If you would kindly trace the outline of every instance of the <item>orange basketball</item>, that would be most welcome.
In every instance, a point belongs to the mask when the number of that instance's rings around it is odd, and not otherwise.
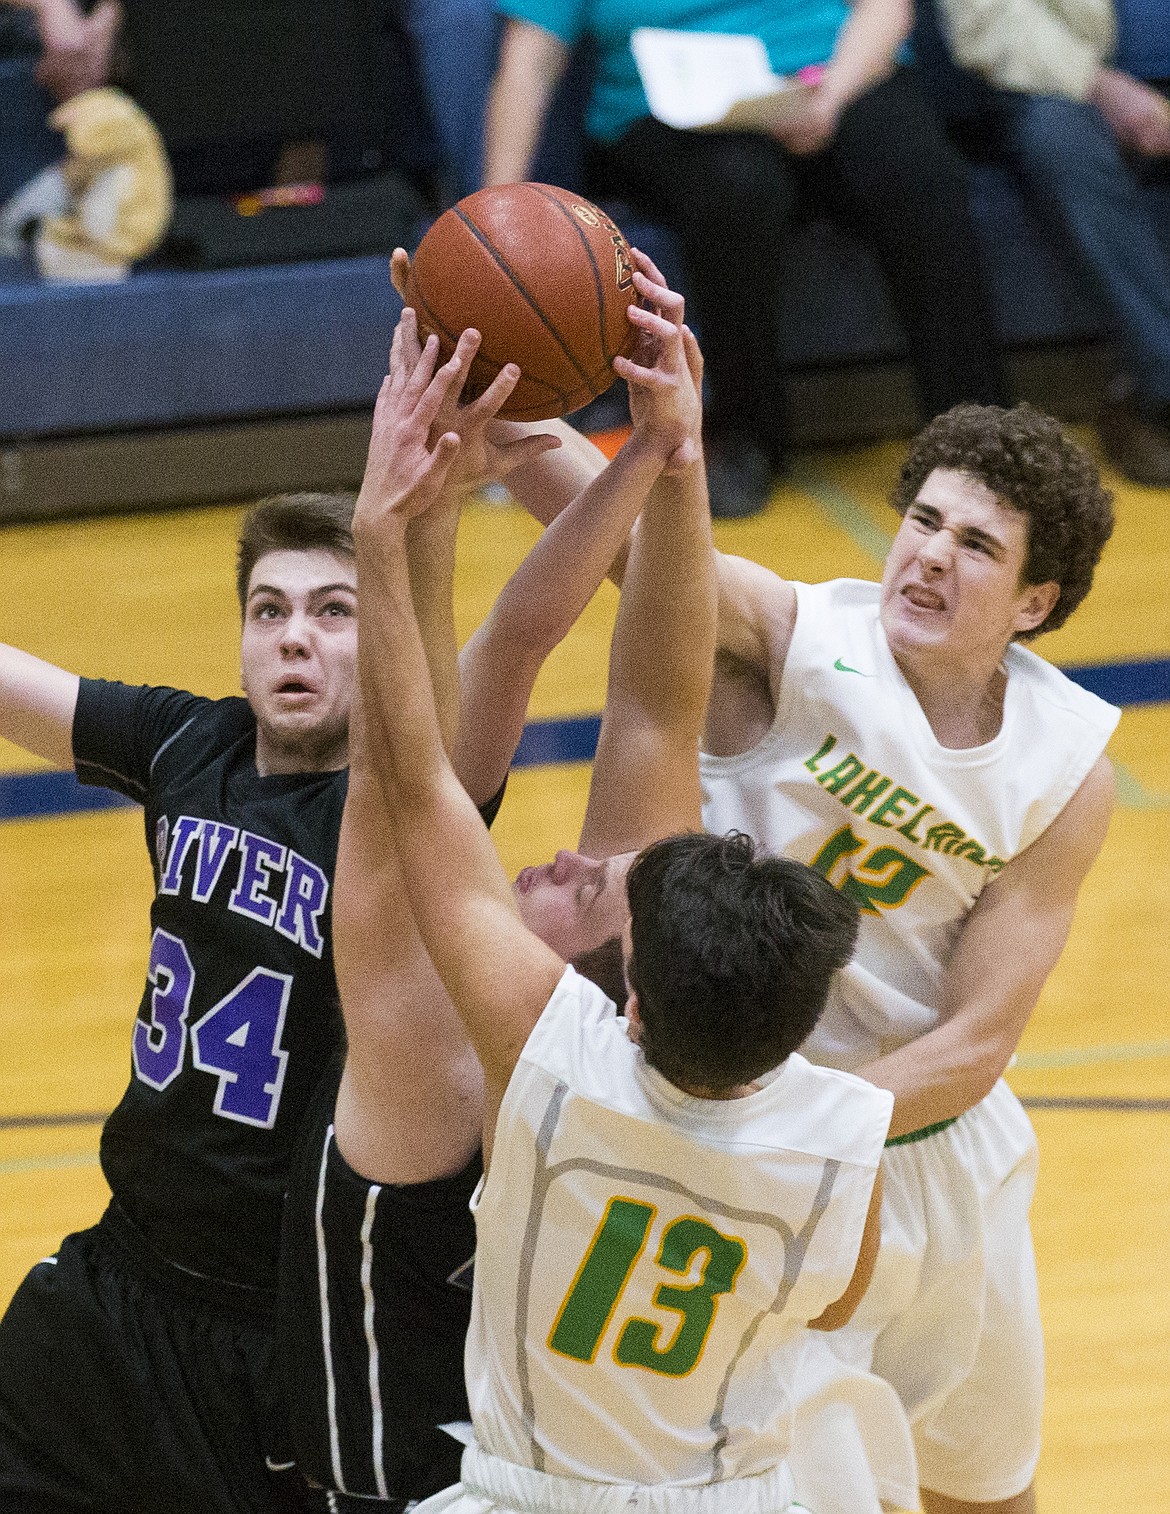
[[[417,311],[421,338],[437,333],[445,361],[463,330],[473,326],[483,337],[462,394],[469,399],[481,393],[507,362],[518,364],[522,377],[500,413],[513,419],[541,420],[568,414],[604,392],[614,382],[613,357],[631,354],[637,334],[627,318],[627,306],[636,301],[628,243],[612,220],[588,199],[538,182],[489,187],[467,197],[443,214],[426,233],[412,261],[405,302]]]

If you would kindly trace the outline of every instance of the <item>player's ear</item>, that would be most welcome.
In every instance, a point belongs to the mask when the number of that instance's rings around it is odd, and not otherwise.
[[[1023,591],[1013,624],[1013,628],[1017,634],[1034,630],[1043,623],[1055,606],[1060,596],[1060,587],[1058,583],[1052,581],[1037,585],[1027,585]]]

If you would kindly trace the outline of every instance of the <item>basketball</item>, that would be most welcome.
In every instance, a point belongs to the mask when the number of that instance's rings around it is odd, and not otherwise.
[[[488,187],[461,200],[432,224],[413,257],[404,302],[416,310],[422,341],[432,332],[440,338],[442,362],[449,358],[462,331],[473,326],[483,337],[463,390],[465,399],[479,396],[506,363],[518,364],[522,377],[499,413],[517,420],[547,420],[574,411],[604,392],[614,382],[613,357],[632,353],[637,334],[627,318],[627,306],[635,300],[629,247],[620,230],[604,212],[582,197],[553,186],[531,182]]]

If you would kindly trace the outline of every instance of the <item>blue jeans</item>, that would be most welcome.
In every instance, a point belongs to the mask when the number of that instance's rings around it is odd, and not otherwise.
[[[1141,168],[1130,163],[1101,114],[1091,105],[1063,98],[988,90],[1004,147],[1040,209],[1062,227],[1116,325],[1122,362],[1141,399],[1156,406],[1170,404],[1170,248],[1160,232],[1141,184]]]

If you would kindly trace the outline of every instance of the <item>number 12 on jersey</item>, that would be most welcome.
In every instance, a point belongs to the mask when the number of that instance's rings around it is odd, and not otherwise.
[[[656,1261],[659,1268],[686,1277],[698,1252],[707,1253],[697,1283],[685,1286],[660,1283],[653,1296],[653,1305],[681,1315],[671,1341],[660,1347],[661,1323],[633,1316],[625,1321],[618,1338],[613,1357],[619,1366],[640,1367],[669,1377],[682,1377],[697,1366],[714,1321],[718,1296],[732,1292],[748,1252],[743,1240],[723,1235],[701,1218],[683,1215],[665,1228]],[[648,1238],[656,1212],[655,1206],[621,1197],[612,1198],[557,1315],[548,1343],[556,1353],[586,1363],[592,1363]]]

